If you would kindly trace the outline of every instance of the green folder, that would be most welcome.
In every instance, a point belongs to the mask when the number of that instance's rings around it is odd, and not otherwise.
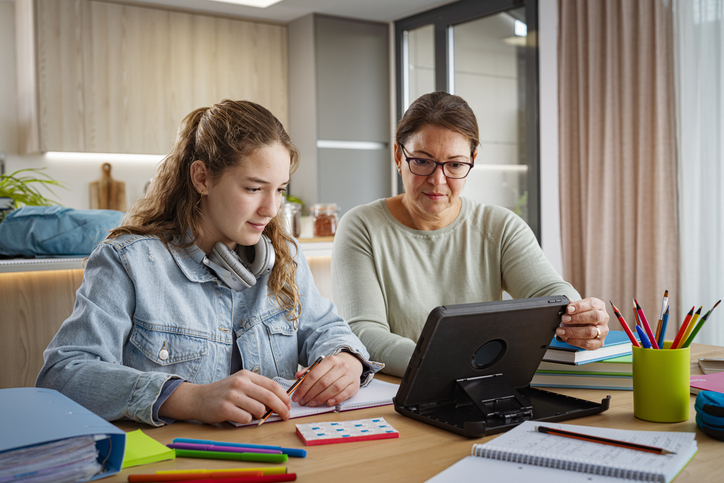
[[[126,450],[122,468],[124,469],[130,467],[148,464],[171,459],[175,459],[176,456],[174,450],[164,445],[152,438],[148,436],[139,429],[126,434]]]

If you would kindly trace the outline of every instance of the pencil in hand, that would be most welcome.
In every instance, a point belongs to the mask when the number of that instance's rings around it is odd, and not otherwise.
[[[612,439],[575,432],[542,426],[535,426],[538,432],[596,443],[603,444],[641,451],[664,455],[676,453],[663,448]]]
[[[320,356],[302,375],[302,376],[295,381],[286,391],[287,395],[291,395],[296,389],[304,380],[313,369],[323,360],[324,356]],[[261,426],[271,415],[273,412],[270,408],[263,416],[259,421],[256,427]]]

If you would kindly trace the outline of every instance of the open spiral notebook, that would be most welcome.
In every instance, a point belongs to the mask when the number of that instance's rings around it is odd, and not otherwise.
[[[586,434],[664,448],[675,453],[664,455],[656,454],[537,432],[535,428],[540,422],[526,421],[504,434],[486,443],[473,445],[472,453],[431,479],[426,483],[479,481],[480,475],[485,474],[488,481],[534,481],[538,483],[571,483],[575,482],[598,483],[622,482],[635,480],[666,483],[672,481],[697,452],[696,433],[688,432],[634,431],[544,422],[545,426]]]
[[[325,405],[316,407],[302,406],[294,402],[291,403],[290,419],[332,412],[339,412],[386,405],[392,404],[392,400],[398,390],[398,385],[382,381],[374,378],[368,385],[360,389],[356,395],[341,403],[333,406],[327,406]],[[284,389],[288,389],[295,381],[276,377],[272,379],[281,385]],[[246,424],[241,424],[229,421],[229,423],[237,427],[248,426],[254,426],[258,423],[258,419]],[[272,414],[266,422],[266,423],[283,420],[276,414]]]

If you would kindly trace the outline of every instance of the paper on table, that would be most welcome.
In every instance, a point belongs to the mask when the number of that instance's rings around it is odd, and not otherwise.
[[[162,444],[144,433],[140,430],[128,432],[126,436],[126,450],[122,468],[125,468],[147,464],[170,459],[175,459],[175,454],[174,450]]]

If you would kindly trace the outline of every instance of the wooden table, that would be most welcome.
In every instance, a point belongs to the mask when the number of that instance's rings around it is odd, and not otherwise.
[[[159,428],[128,422],[117,422],[118,426],[127,431],[141,429],[148,435],[165,444],[178,437],[277,445],[307,449],[307,458],[290,458],[286,465],[289,471],[297,474],[298,482],[331,482],[340,483],[389,481],[400,482],[422,482],[435,475],[469,454],[473,444],[489,441],[493,436],[472,440],[416,421],[396,413],[392,405],[341,413],[328,413],[310,417],[266,424],[261,427],[234,428],[228,425],[206,425],[182,422]],[[557,392],[598,402],[608,394],[612,396],[610,409],[598,415],[567,421],[565,423],[623,429],[696,432],[699,451],[674,481],[677,483],[716,481],[723,464],[724,442],[709,437],[696,426],[694,404],[695,396],[691,396],[691,414],[688,421],[679,423],[652,423],[636,419],[633,415],[633,395],[631,391],[609,391],[558,388]],[[295,433],[295,423],[307,422],[360,419],[382,416],[400,432],[400,438],[396,439],[305,447]],[[126,482],[129,474],[150,473],[161,470],[204,468],[210,469],[219,468],[264,466],[260,464],[179,458],[174,460],[126,469],[103,482]],[[699,357],[724,357],[724,347],[693,344],[691,374],[701,374],[697,362]],[[399,383],[398,378],[382,375],[381,379]]]

